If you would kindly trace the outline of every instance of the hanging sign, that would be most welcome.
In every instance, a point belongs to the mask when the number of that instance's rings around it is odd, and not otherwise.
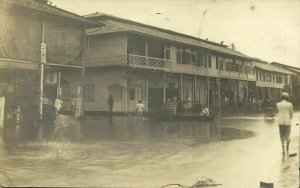
[[[46,63],[46,43],[41,43],[41,63]]]

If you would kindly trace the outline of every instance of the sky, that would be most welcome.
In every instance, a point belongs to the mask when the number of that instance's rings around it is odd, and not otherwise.
[[[300,67],[300,0],[52,0],[53,4],[58,7],[80,15],[84,15],[97,12],[107,13],[115,16],[143,23],[206,39],[216,42],[224,41],[226,45],[234,44],[237,50],[249,56],[259,58],[271,62],[275,61],[284,64]]]

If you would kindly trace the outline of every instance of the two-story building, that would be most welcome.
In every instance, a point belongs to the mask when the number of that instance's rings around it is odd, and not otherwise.
[[[292,79],[291,78],[293,74],[292,72],[278,67],[263,60],[255,58],[254,61],[256,80],[256,103],[262,103],[266,100],[276,101],[280,100],[280,96],[281,92],[285,91],[290,92],[289,90],[286,90],[286,87],[292,83]]]
[[[59,79],[64,72],[71,72],[78,77],[81,77],[84,48],[84,32],[85,28],[90,26],[95,27],[99,24],[80,16],[47,4],[37,0],[0,0],[0,96],[6,96],[6,107],[14,109],[20,107],[24,114],[31,116],[35,114],[35,110],[41,109],[41,102],[44,98],[53,99],[61,97],[59,85],[69,84],[66,80]],[[81,81],[74,83],[73,81],[74,89],[81,85]],[[71,93],[70,89],[64,87],[63,93]],[[69,98],[64,98],[64,100],[69,100]]]
[[[292,76],[292,81],[290,84],[285,87],[286,91],[290,91],[291,95],[291,99],[294,105],[298,108],[300,108],[300,68],[298,67],[290,66],[275,62],[270,63],[275,66],[290,72],[294,73]]]
[[[113,112],[134,112],[136,104],[140,99],[145,105],[146,111],[153,112],[162,111],[166,102],[172,100],[177,100],[179,109],[198,110],[201,106],[208,105],[210,109],[216,111],[223,105],[226,97],[237,103],[247,103],[247,99],[251,89],[255,91],[255,75],[253,69],[253,65],[252,58],[237,51],[228,48],[227,46],[168,30],[100,13],[86,15],[88,19],[102,23],[106,26],[86,30],[87,42],[87,55],[84,99],[85,101],[85,111],[107,111],[107,98],[112,94],[114,101]],[[79,78],[71,74],[68,75],[64,74],[63,79],[68,82],[79,80]],[[66,109],[70,109],[70,104],[64,102]]]

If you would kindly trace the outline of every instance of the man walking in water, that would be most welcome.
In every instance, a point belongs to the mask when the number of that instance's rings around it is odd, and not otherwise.
[[[144,105],[143,105],[141,100],[139,100],[138,104],[136,106],[137,120],[139,121],[140,120],[141,122],[142,118],[144,109]]]
[[[282,151],[284,155],[285,151],[289,154],[290,135],[291,129],[291,120],[293,116],[293,106],[289,101],[288,103],[288,98],[289,98],[287,93],[282,93],[281,98],[282,100],[276,104],[276,105],[278,112],[278,121],[279,125],[280,137],[282,145]],[[286,143],[286,147],[285,149],[284,142]]]

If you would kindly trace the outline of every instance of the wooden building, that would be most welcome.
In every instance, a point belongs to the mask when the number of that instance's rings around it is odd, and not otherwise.
[[[13,110],[19,107],[24,114],[36,116],[38,112],[42,115],[43,102],[46,97],[50,101],[56,99],[60,94],[59,84],[65,84],[65,81],[59,79],[62,72],[71,72],[81,78],[83,68],[82,64],[84,60],[84,31],[86,27],[97,27],[98,24],[85,18],[36,0],[0,0],[0,86],[1,96],[5,96],[7,100],[6,108]],[[80,86],[82,82],[74,83],[74,87]],[[69,92],[66,87],[63,92]]]
[[[288,86],[287,84],[285,88],[287,91],[290,91],[291,97],[291,99],[294,105],[298,108],[300,108],[300,68],[298,67],[290,66],[275,62],[270,63],[275,66],[285,70],[293,73],[292,77],[291,78],[291,82]]]
[[[239,52],[229,48],[224,45],[205,40],[172,31],[159,28],[112,16],[98,13],[85,16],[91,20],[102,23],[106,26],[86,30],[87,42],[87,52],[85,86],[85,111],[107,111],[107,100],[108,96],[112,95],[114,100],[113,112],[122,112],[127,113],[135,111],[135,106],[140,99],[146,105],[146,111],[152,112],[163,111],[165,103],[171,100],[176,100],[178,104],[177,106],[179,110],[200,110],[202,106],[208,105],[211,110],[217,112],[224,103],[226,96],[236,103],[242,102],[247,104],[249,82],[255,84],[255,74],[253,68],[252,58]],[[64,74],[63,79],[68,82],[80,79],[75,76]],[[64,102],[66,110],[71,109],[71,103]]]

